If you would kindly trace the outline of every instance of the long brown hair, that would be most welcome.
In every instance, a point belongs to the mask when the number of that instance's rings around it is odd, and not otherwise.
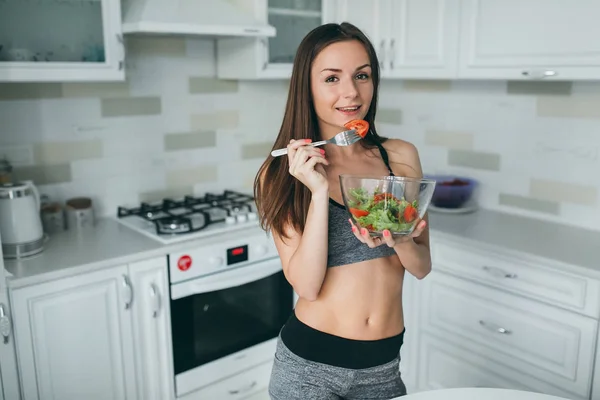
[[[295,56],[285,111],[280,130],[272,149],[287,147],[291,139],[309,138],[314,141],[321,140],[317,116],[312,102],[311,83],[311,67],[317,55],[326,47],[337,42],[355,40],[363,44],[369,57],[372,70],[371,77],[374,86],[373,97],[368,111],[364,119],[370,124],[370,133],[358,143],[367,148],[371,148],[387,139],[377,135],[374,122],[376,113],[379,81],[379,62],[372,44],[362,31],[352,24],[345,22],[341,24],[331,23],[322,25],[314,29],[305,36],[298,48]],[[287,156],[273,157],[269,155],[260,168],[254,182],[254,193],[259,217],[262,228],[271,231],[286,239],[285,226],[290,226],[300,233],[304,230],[306,216],[311,200],[311,193],[309,189],[289,173],[289,164]]]

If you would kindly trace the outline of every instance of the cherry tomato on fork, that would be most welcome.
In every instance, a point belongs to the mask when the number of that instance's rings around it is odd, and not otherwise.
[[[345,126],[344,127],[348,129],[352,129],[356,130],[357,134],[363,138],[365,137],[369,129],[369,124],[367,121],[356,119],[357,120],[352,120],[343,125]]]

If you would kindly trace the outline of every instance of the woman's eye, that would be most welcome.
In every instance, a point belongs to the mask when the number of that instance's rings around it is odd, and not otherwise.
[[[359,73],[356,77],[357,79],[364,80],[369,78],[368,74],[364,73]]]
[[[328,82],[329,83],[337,81],[337,77],[335,76],[331,76],[327,78],[326,78],[325,82]]]

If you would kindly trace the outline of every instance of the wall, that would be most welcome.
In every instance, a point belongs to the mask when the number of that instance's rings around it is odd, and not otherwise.
[[[240,82],[215,80],[214,44],[208,40],[153,39],[128,40],[127,83],[0,84],[0,156],[4,153],[17,164],[15,177],[35,179],[43,192],[58,200],[81,195],[91,196],[100,215],[115,215],[117,206],[179,195],[231,188],[249,188],[258,167],[267,153],[278,130],[287,92],[287,82]],[[383,135],[405,138],[418,146],[426,173],[449,172],[476,177],[482,184],[477,196],[483,207],[559,221],[600,230],[600,153],[600,83],[516,82],[383,81],[377,127]]]

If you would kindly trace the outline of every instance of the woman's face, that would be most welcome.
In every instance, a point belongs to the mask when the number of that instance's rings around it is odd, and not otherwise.
[[[311,88],[314,107],[318,118],[321,135],[325,138],[331,137],[342,130],[345,123],[354,119],[363,119],[368,112],[373,95],[374,88],[371,76],[371,69],[369,57],[364,47],[360,42],[353,40],[331,44],[321,51],[314,60],[311,72]]]

